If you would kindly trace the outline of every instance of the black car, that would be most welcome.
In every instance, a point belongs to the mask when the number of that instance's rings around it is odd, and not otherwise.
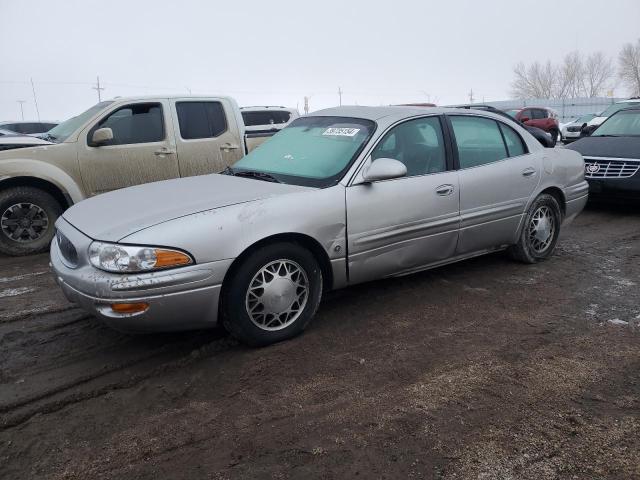
[[[640,199],[640,107],[631,107],[617,112],[609,117],[594,131],[590,135],[579,140],[566,147],[582,154],[585,162],[585,175],[590,187],[590,195]]]
[[[526,125],[507,113],[495,107],[489,105],[475,104],[467,104],[465,105],[457,105],[451,108],[455,108],[474,109],[492,112],[507,118],[525,129],[545,147],[550,148],[554,147],[556,142],[550,134],[539,128]]]

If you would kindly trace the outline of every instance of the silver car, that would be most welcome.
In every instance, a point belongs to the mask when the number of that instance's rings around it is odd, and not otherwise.
[[[234,336],[251,345],[263,345],[287,339],[302,332],[315,313],[325,291],[385,277],[399,276],[506,248],[514,259],[529,263],[545,260],[553,253],[561,229],[585,207],[588,191],[582,157],[575,150],[543,148],[527,131],[507,119],[486,111],[400,107],[339,107],[300,118],[223,173],[171,180],[123,189],[86,200],[67,210],[56,223],[57,233],[51,247],[51,261],[58,282],[66,296],[116,329],[133,332],[206,328],[220,321]]]

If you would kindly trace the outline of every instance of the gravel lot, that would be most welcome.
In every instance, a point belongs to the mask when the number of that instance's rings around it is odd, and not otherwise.
[[[555,257],[543,264],[528,266],[511,262],[500,253],[403,278],[367,284],[328,294],[307,334],[292,341],[262,349],[247,349],[218,331],[132,337],[109,330],[65,301],[48,272],[48,256],[0,259],[0,477],[10,479],[158,479],[314,478],[553,479],[640,479],[640,206],[590,206],[562,236]]]

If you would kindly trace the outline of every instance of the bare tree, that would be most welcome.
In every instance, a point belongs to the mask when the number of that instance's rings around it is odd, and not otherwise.
[[[553,93],[556,80],[556,69],[549,60],[545,65],[535,62],[528,67],[521,61],[514,69],[515,80],[512,83],[512,94],[517,98],[550,98]]]
[[[585,72],[585,67],[582,54],[578,51],[574,51],[565,56],[561,65],[557,67],[556,82],[552,95],[555,98],[574,98],[582,95],[582,86],[583,76]]]
[[[629,43],[625,45],[619,55],[618,61],[619,63],[619,75],[622,80],[629,89],[632,96],[640,96],[640,38],[635,44]]]
[[[582,90],[583,94],[588,97],[596,97],[602,95],[607,88],[611,86],[611,82],[614,77],[615,72],[612,60],[606,56],[601,52],[595,52],[588,56],[584,64],[584,70],[581,82]]]

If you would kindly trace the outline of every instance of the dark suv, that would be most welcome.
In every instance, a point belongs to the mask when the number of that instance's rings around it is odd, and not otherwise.
[[[513,117],[526,125],[539,128],[550,134],[554,143],[560,138],[560,131],[559,127],[558,114],[552,109],[544,107],[526,107],[521,109],[509,110],[506,112]]]

